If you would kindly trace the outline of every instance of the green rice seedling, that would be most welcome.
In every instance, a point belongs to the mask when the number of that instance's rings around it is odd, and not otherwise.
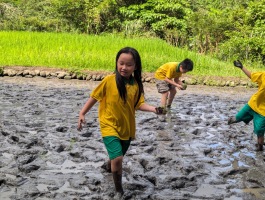
[[[221,61],[209,56],[202,55],[183,49],[172,46],[160,39],[156,38],[126,38],[115,34],[95,35],[60,33],[19,32],[16,31],[12,32],[2,31],[0,34],[0,66],[14,66],[45,67],[64,69],[71,71],[81,72],[85,70],[98,71],[113,71],[115,67],[115,57],[117,52],[122,48],[126,46],[130,46],[136,48],[140,53],[144,72],[155,72],[158,67],[166,62],[177,61],[181,61],[187,57],[194,61],[194,70],[188,74],[200,76],[229,76],[242,77],[242,73],[234,68],[232,62],[227,62]],[[253,71],[260,70],[252,65],[249,69]]]

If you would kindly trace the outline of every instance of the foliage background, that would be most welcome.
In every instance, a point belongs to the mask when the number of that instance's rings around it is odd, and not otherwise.
[[[84,34],[94,34],[99,35],[109,33],[114,33],[126,38],[133,37],[151,37],[160,38],[177,47],[216,58],[223,61],[230,61],[234,59],[239,59],[250,63],[254,62],[263,65],[265,61],[265,45],[264,41],[265,23],[265,0],[231,0],[229,1],[217,0],[114,0],[0,0],[0,30],[32,31],[43,32],[66,32]]]

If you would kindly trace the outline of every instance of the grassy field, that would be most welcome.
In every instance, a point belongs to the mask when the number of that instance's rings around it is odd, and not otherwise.
[[[207,56],[201,55],[185,50],[174,47],[159,39],[137,38],[130,39],[115,35],[106,35],[102,36],[70,34],[66,33],[48,33],[26,32],[0,32],[0,66],[33,66],[48,67],[62,69],[67,69],[71,71],[98,70],[113,71],[115,67],[115,57],[117,52],[122,48],[126,46],[130,46],[136,48],[140,53],[144,72],[153,72],[161,65],[167,62],[176,61],[180,61],[186,58],[191,58],[194,62],[194,70],[188,74],[207,76],[222,76],[241,77],[245,75],[239,70],[234,68],[231,62],[224,62]],[[253,71],[258,71],[259,67],[251,66],[249,69]]]

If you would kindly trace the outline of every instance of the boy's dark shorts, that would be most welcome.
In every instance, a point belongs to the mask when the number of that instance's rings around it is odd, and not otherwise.
[[[172,85],[163,80],[156,80],[156,86],[159,93],[163,93],[167,92],[173,88],[176,87]]]
[[[253,120],[254,128],[254,133],[258,136],[264,136],[265,130],[265,116],[263,116],[254,111],[248,104],[244,104],[246,105],[237,113],[236,118],[237,121],[242,121],[247,124],[252,120]]]
[[[130,145],[131,141],[131,139],[127,140],[120,140],[118,137],[114,136],[106,136],[108,137],[103,137],[103,141],[107,150],[110,160],[112,160],[120,156],[124,156],[128,149]]]

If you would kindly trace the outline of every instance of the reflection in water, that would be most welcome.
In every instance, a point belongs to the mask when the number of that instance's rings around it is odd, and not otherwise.
[[[208,146],[212,148],[216,148],[221,145],[218,143],[214,143],[216,144],[211,144]]]
[[[250,167],[248,165],[236,159],[232,162],[232,165],[233,169],[238,169],[240,167]]]
[[[247,157],[248,156],[255,159],[257,158],[255,154],[252,152],[246,152],[244,153]]]

